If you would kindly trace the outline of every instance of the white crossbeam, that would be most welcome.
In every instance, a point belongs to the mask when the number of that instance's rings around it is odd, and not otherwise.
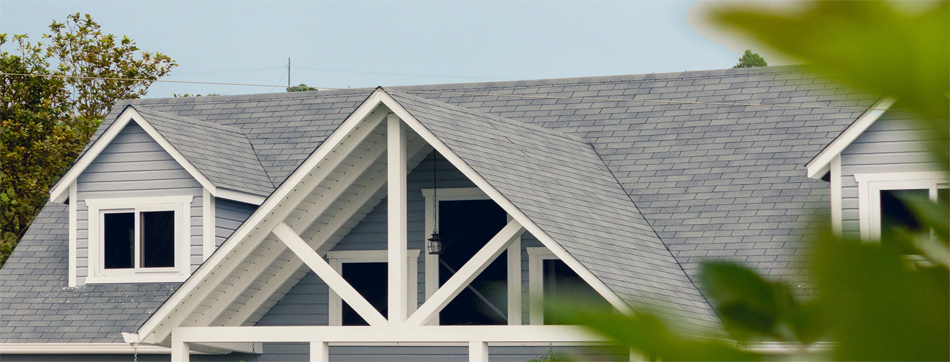
[[[362,345],[402,343],[413,343],[429,345],[436,345],[450,343],[467,343],[474,340],[496,345],[536,345],[602,343],[610,341],[580,326],[506,326],[390,326],[382,328],[367,326],[249,326],[215,327],[179,327],[174,330],[174,338],[180,341],[193,343],[208,342],[310,343],[316,340],[327,343],[348,343]]]
[[[313,244],[327,244],[336,231],[340,228],[356,214],[364,204],[368,202],[386,183],[386,176],[372,179],[358,195],[339,211],[329,224],[323,226],[320,232],[313,236]],[[294,258],[286,265],[248,301],[239,310],[226,325],[240,325],[268,300],[272,294],[290,278],[303,263],[298,259]],[[416,157],[426,148],[426,143],[417,138],[411,143],[409,153]]]
[[[408,313],[407,302],[408,297],[407,234],[407,191],[406,187],[407,177],[406,136],[405,128],[398,116],[391,114],[387,118],[387,170],[388,176],[387,189],[388,271],[388,316],[390,325],[400,325],[405,321]]]
[[[500,231],[447,281],[406,321],[406,325],[415,326],[420,326],[426,323],[439,312],[498,257],[509,245],[523,233],[526,229],[517,221],[513,219]]]
[[[375,308],[320,256],[285,223],[280,223],[271,231],[282,241],[306,264],[335,292],[345,301],[371,326],[381,326],[386,325],[387,321]]]

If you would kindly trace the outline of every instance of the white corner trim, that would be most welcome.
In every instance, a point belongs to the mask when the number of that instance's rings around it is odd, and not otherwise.
[[[149,345],[139,345],[134,348],[129,343],[0,343],[0,353],[5,354],[131,354],[135,353],[142,354],[168,354],[172,351],[168,347]]]
[[[119,116],[113,124],[109,126],[103,134],[80,158],[50,191],[50,200],[61,203],[66,199],[69,185],[76,180],[79,176],[98,156],[126,126],[130,121],[134,121],[141,127],[195,179],[204,187],[215,193],[215,186],[192,164],[176,149],[132,107],[127,107]]]
[[[379,104],[381,91],[375,91],[343,121],[340,125],[261,205],[224,243],[221,247],[186,280],[142,325],[137,332],[152,341],[153,332],[162,326],[163,321],[174,313],[190,313],[192,310],[180,311],[179,305],[187,298],[218,268],[230,258],[230,254],[239,248],[249,248],[257,244],[268,234],[270,230],[258,230],[261,223],[266,221],[303,180],[307,178],[310,171],[333,151]],[[161,339],[167,337],[169,332],[163,329]],[[228,272],[223,269],[216,272]]]
[[[69,185],[69,230],[68,239],[69,245],[68,252],[69,258],[68,281],[68,287],[73,288],[77,286],[77,264],[78,254],[77,250],[78,246],[78,205],[79,201],[77,195],[77,183],[74,179]]]
[[[551,237],[547,234],[489,183],[477,172],[466,163],[394,99],[384,91],[375,93],[380,96],[380,101],[396,114],[413,130],[472,182],[516,220],[532,235],[540,242],[547,247],[622,314],[629,314],[633,312],[631,307],[602,281],[591,272]]]
[[[208,189],[203,189],[202,202],[202,261],[206,261],[214,251],[216,235],[216,210],[215,199]]]
[[[188,278],[190,269],[191,219],[191,205],[194,196],[186,195],[182,196],[171,196],[101,199],[89,199],[85,200],[88,210],[88,271],[85,280],[85,284],[111,283],[181,282]],[[172,268],[163,268],[155,270],[132,269],[112,270],[105,270],[102,264],[101,235],[102,221],[101,214],[108,210],[122,210],[131,212],[152,211],[174,211],[176,215],[175,229],[176,266]]]
[[[894,104],[895,99],[888,97],[880,100],[876,103],[856,120],[837,137],[831,143],[806,165],[807,173],[807,177],[814,179],[819,179],[825,175],[829,170],[830,163],[836,157],[868,128]]]
[[[927,189],[931,199],[936,200],[938,186],[947,183],[950,177],[946,172],[936,171],[925,171],[921,172],[896,172],[855,174],[854,177],[858,184],[859,218],[860,237],[863,241],[873,241],[880,238],[881,219],[880,208],[880,191],[887,190]]]
[[[239,191],[218,187],[212,192],[212,196],[219,198],[231,200],[259,206],[265,201],[266,197]]]
[[[834,234],[839,236],[841,235],[843,218],[843,208],[841,164],[841,159],[840,155],[836,155],[833,159],[830,166],[830,196],[831,218],[831,223]]]

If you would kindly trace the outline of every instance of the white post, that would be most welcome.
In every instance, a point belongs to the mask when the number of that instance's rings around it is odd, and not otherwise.
[[[484,342],[480,341],[469,341],[469,362],[489,362],[488,354],[488,344]]]
[[[203,238],[203,261],[208,259],[214,251],[216,246],[215,229],[216,216],[215,213],[215,199],[206,187],[203,191],[202,199],[203,209],[203,226],[202,230]]]
[[[190,362],[189,348],[188,344],[184,342],[176,340],[173,335],[171,346],[171,362]]]
[[[77,262],[78,254],[77,250],[78,222],[78,207],[79,201],[77,195],[77,184],[74,180],[69,186],[69,229],[68,233],[69,241],[68,255],[69,259],[68,280],[68,287],[72,288],[77,286]]]
[[[317,341],[310,341],[310,362],[329,362],[329,350],[327,342]]]
[[[507,317],[509,325],[522,325],[522,281],[521,238],[519,237],[513,241],[507,250],[508,278],[507,277],[508,289],[508,310]],[[509,214],[508,221],[512,220]]]
[[[399,117],[391,113],[387,118],[387,166],[388,178],[387,182],[388,244],[388,309],[389,325],[401,325],[407,318],[408,279],[407,256],[407,203],[406,178],[407,174],[406,165],[406,132]]]

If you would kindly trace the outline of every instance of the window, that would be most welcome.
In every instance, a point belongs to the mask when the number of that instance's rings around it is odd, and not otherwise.
[[[367,251],[331,251],[326,254],[330,265],[357,291],[384,316],[387,316],[388,304],[388,273],[387,260],[388,256],[386,250],[371,250]],[[334,292],[329,290],[329,308],[328,325],[333,326],[369,325],[364,319]],[[411,312],[417,308],[418,260],[421,251],[411,248],[408,252],[408,273],[409,277],[408,304]]]
[[[861,237],[865,240],[881,240],[881,236],[902,229],[914,231],[920,231],[921,226],[908,207],[902,200],[908,197],[924,197],[944,203],[950,202],[950,184],[947,180],[948,176],[942,172],[907,172],[899,173],[858,174],[854,176],[858,183],[859,197],[859,212]]]
[[[191,196],[122,199],[94,199],[86,200],[89,218],[89,270],[86,283],[171,282],[184,280],[190,271],[189,258],[190,214]]]
[[[529,256],[529,291],[531,303],[529,323],[535,325],[556,325],[564,323],[555,316],[545,315],[543,302],[553,300],[583,303],[589,311],[609,311],[613,309],[612,305],[597,292],[576,273],[562,261],[545,247],[532,247],[527,249]]]

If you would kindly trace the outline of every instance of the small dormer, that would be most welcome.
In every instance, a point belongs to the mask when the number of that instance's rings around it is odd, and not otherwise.
[[[908,196],[923,197],[942,203],[950,203],[950,178],[944,168],[930,153],[936,142],[946,142],[946,130],[937,132],[929,129],[912,115],[892,108],[895,100],[885,99],[880,101],[860,117],[808,164],[808,177],[830,181],[832,225],[843,236],[871,241],[880,240],[882,235],[894,228],[916,229],[920,226],[902,199]]]
[[[257,158],[247,138],[237,130],[148,110],[139,110],[129,107],[106,129],[51,191],[51,201],[69,203],[69,287],[101,283],[182,282],[189,276],[243,220],[247,218],[274,188]]]

